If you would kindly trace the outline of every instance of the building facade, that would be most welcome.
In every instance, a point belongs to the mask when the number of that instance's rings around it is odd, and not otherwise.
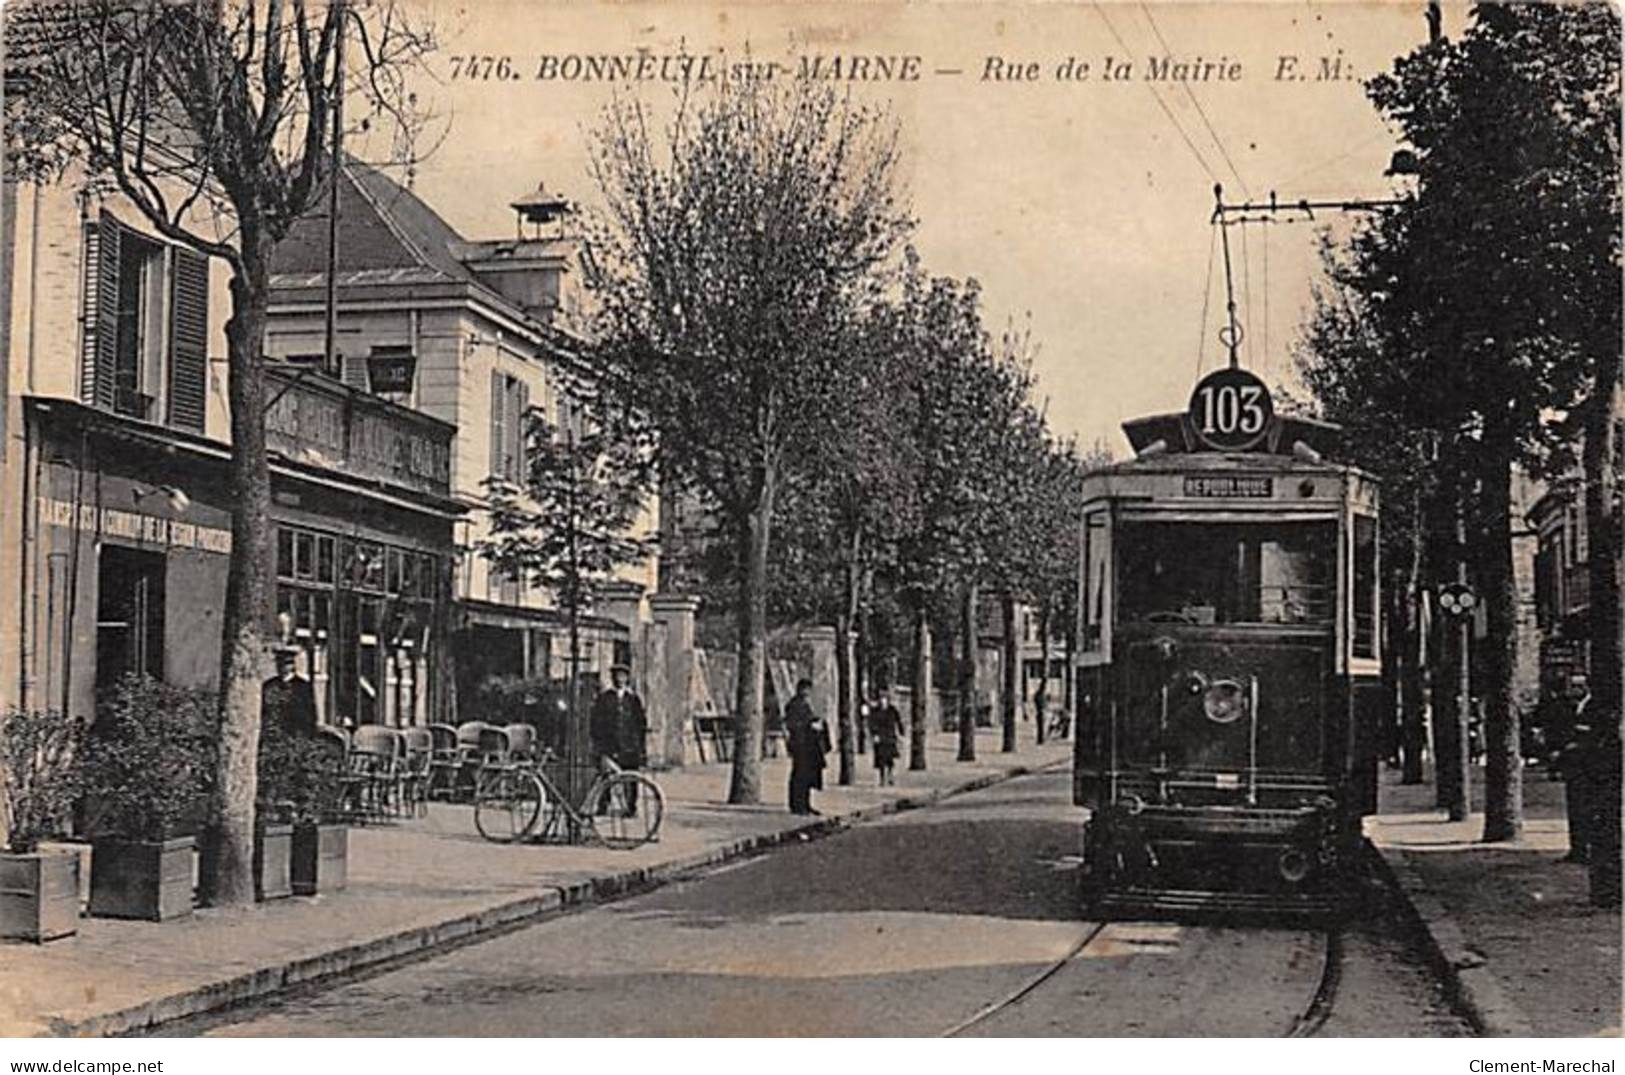
[[[0,576],[12,581],[0,606],[0,704],[89,715],[101,690],[126,672],[144,672],[180,685],[214,690],[218,683],[232,504],[225,331],[228,269],[156,234],[134,207],[69,175],[59,182],[8,184],[2,260],[7,293],[6,402],[0,492],[8,506],[0,539]],[[326,723],[422,724],[446,709],[454,526],[465,512],[450,495],[451,426],[353,387],[271,368],[267,420],[278,579],[272,636],[299,647]]]
[[[519,484],[526,468],[525,417],[533,408],[557,427],[576,420],[568,387],[587,372],[579,367],[579,273],[566,202],[540,190],[515,202],[516,234],[512,239],[470,241],[413,193],[379,170],[351,160],[342,170],[336,243],[334,356],[326,370],[328,225],[325,215],[306,217],[277,250],[266,352],[295,368],[381,395],[455,428],[450,455],[450,495],[467,511],[456,532],[452,645],[457,696],[465,717],[477,716],[480,700],[505,682],[565,682],[571,657],[566,620],[547,591],[493,568],[477,549],[490,532],[484,506],[492,480]],[[646,596],[657,583],[657,557],[625,574],[613,597],[580,618],[582,673],[591,682],[617,664],[632,666],[639,683],[649,676],[642,637],[653,617]],[[645,525],[656,526],[653,503]]]

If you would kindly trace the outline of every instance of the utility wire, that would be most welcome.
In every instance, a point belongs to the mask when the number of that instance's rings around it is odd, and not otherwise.
[[[1230,156],[1224,142],[1218,134],[1202,106],[1187,82],[1182,80],[1179,84],[1195,108],[1207,131],[1249,202],[1252,198],[1250,190]],[[1139,6],[1159,43],[1166,54],[1171,54],[1172,50],[1161,33],[1148,6],[1142,2]]]
[[[1204,290],[1199,328],[1199,342],[1196,369],[1197,377],[1201,374],[1204,362],[1207,319],[1212,288],[1214,256],[1218,238],[1217,225],[1210,229],[1210,243],[1207,261],[1207,267],[1204,273]]]
[[[1247,240],[1247,222],[1244,218],[1239,224],[1242,245],[1244,312],[1247,330],[1243,338],[1246,343],[1246,349],[1249,365],[1254,363],[1254,352],[1251,341],[1252,337],[1251,329],[1253,325],[1251,309],[1250,274],[1250,259]]]
[[[1266,372],[1272,357],[1270,346],[1270,321],[1269,302],[1270,296],[1269,273],[1269,220],[1262,225],[1263,249],[1262,253],[1263,283],[1263,349],[1265,368]]]
[[[1211,181],[1218,183],[1218,177],[1177,120],[1154,86],[1149,81],[1144,84],[1174,128]],[[1093,7],[1124,52],[1126,59],[1132,52],[1098,2],[1092,2]]]

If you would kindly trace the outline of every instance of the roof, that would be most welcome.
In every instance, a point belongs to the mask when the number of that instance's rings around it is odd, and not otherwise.
[[[478,283],[476,276],[452,254],[452,245],[467,242],[455,229],[412,192],[381,171],[351,158],[343,164],[338,199],[338,246],[341,274],[355,284],[370,279],[440,281]],[[328,230],[326,212],[308,214],[297,221],[284,242],[277,245],[272,266],[273,276],[295,277],[326,273]]]

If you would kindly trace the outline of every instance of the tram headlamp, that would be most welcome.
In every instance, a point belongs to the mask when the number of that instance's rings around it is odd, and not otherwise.
[[[1236,680],[1216,680],[1208,686],[1202,696],[1204,712],[1208,719],[1220,724],[1229,724],[1240,718],[1244,714],[1246,702],[1242,686]]]
[[[1277,861],[1278,873],[1283,880],[1292,884],[1299,884],[1308,877],[1312,868],[1310,857],[1303,851],[1297,848],[1287,848],[1280,852]]]

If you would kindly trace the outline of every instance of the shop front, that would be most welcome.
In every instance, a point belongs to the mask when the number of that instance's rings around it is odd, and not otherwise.
[[[218,442],[58,399],[28,399],[24,409],[28,453],[24,483],[22,699],[25,705],[88,716],[100,691],[128,672],[143,672],[177,685],[214,690],[218,681],[227,571],[232,546],[230,448]],[[438,718],[449,698],[449,606],[452,524],[462,511],[445,493],[451,427],[331,383],[299,382],[289,375],[276,380],[282,393],[267,414],[272,476],[276,592],[270,636],[300,649],[299,672],[311,681],[325,723],[423,724]],[[330,425],[300,423],[322,409],[329,412]],[[328,442],[317,452],[310,443],[313,429]],[[357,421],[381,412],[387,423]]]

